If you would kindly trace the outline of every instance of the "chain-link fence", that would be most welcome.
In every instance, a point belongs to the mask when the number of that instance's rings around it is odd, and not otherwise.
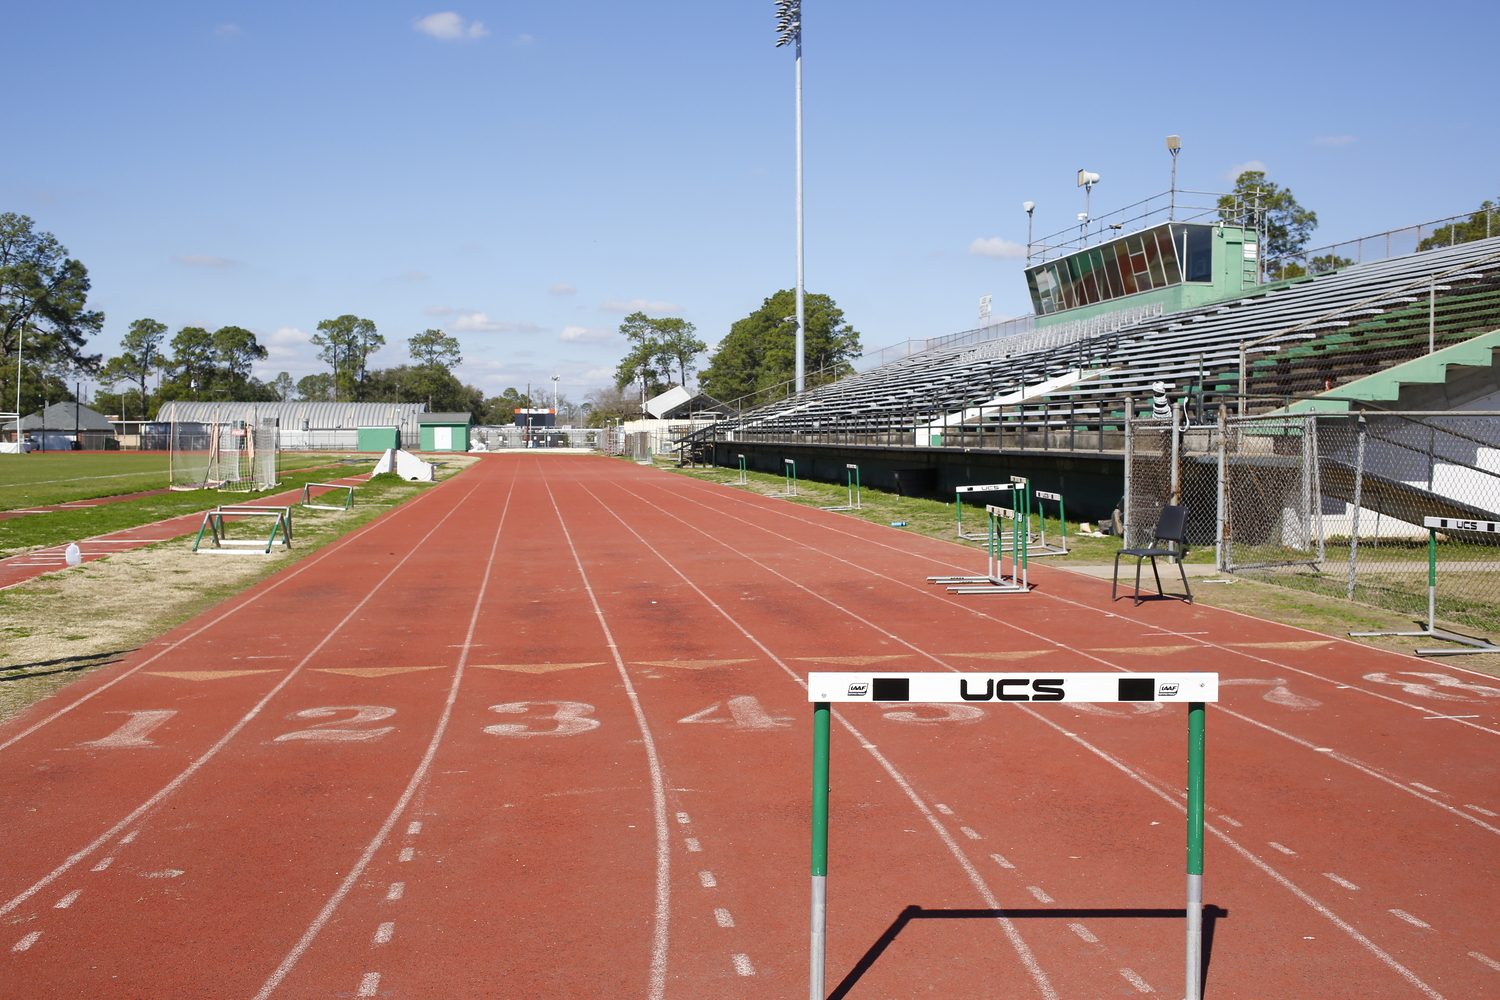
[[[1132,421],[1127,463],[1126,543],[1133,546],[1148,545],[1162,506],[1174,500],[1188,507],[1189,546],[1214,546],[1219,569],[1292,587],[1357,600],[1425,619],[1430,561],[1435,567],[1437,617],[1454,624],[1500,633],[1500,536],[1459,530],[1436,534],[1432,561],[1424,517],[1500,522],[1500,413],[1366,413],[1225,417],[1222,425],[1194,426],[1181,419]]]

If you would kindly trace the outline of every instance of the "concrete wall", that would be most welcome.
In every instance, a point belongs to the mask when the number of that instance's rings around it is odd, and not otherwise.
[[[782,475],[786,458],[796,461],[798,478],[844,485],[847,463],[858,464],[863,485],[895,493],[897,470],[936,469],[937,486],[932,498],[953,501],[955,486],[1006,483],[1011,475],[1028,476],[1034,488],[1064,495],[1069,521],[1108,518],[1124,494],[1124,459],[1118,455],[1091,455],[1087,453],[967,451],[941,448],[891,449],[868,447],[764,445],[721,442],[715,445],[714,465],[738,468],[738,455],[744,454],[749,470]]]

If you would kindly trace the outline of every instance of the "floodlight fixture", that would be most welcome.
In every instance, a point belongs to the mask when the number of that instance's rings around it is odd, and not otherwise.
[[[1181,148],[1181,141],[1178,135],[1168,135],[1166,139],[1166,144],[1172,158],[1172,165],[1169,210],[1169,221],[1175,220],[1175,178],[1177,158]]]
[[[1027,264],[1029,264],[1031,258],[1033,213],[1035,206],[1034,201],[1028,201],[1023,202],[1023,208],[1028,216]]]
[[[777,48],[796,42],[800,42],[800,0],[776,0],[777,26],[778,33]]]
[[[1166,137],[1167,147],[1174,155],[1180,151],[1181,145],[1180,137],[1176,135],[1170,135]]]
[[[1092,186],[1100,181],[1100,174],[1081,169],[1077,172],[1077,186],[1084,187],[1086,192],[1086,210],[1084,216],[1080,216],[1080,220],[1086,220],[1091,213],[1091,192]]]
[[[805,311],[803,177],[801,0],[776,0],[777,32],[776,48],[793,44],[795,54],[796,130],[796,264],[797,272],[796,293],[797,327],[795,339],[795,392],[801,394],[805,389]]]
[[[1029,216],[1033,213],[1035,207],[1035,203],[1031,201],[1025,201],[1023,204],[1023,208]]]
[[[1089,219],[1089,215],[1088,211],[1083,213],[1077,213],[1077,219],[1081,222],[1085,222]]]

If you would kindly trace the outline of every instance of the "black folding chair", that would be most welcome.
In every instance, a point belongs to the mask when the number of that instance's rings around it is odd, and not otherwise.
[[[1114,565],[1114,579],[1112,583],[1112,601],[1117,600],[1118,566],[1121,555],[1137,558],[1134,605],[1138,606],[1141,602],[1141,567],[1146,558],[1151,560],[1159,596],[1168,597],[1164,592],[1157,567],[1156,557],[1174,557],[1181,573],[1187,602],[1192,604],[1192,597],[1182,561],[1188,551],[1184,539],[1185,533],[1186,507],[1170,505],[1163,507],[1154,533],[1152,548],[1124,548],[1116,553]],[[1157,548],[1155,542],[1175,543],[1176,548]]]

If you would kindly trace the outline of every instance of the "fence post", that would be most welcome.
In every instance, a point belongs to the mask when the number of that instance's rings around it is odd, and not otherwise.
[[[1326,536],[1324,522],[1321,483],[1321,468],[1318,415],[1314,414],[1310,418],[1312,438],[1313,494],[1316,501],[1317,560],[1320,565],[1325,561],[1325,552]]]
[[[1180,506],[1181,496],[1180,471],[1181,439],[1182,435],[1180,426],[1184,414],[1181,402],[1172,404],[1171,415],[1172,424],[1171,433],[1171,461],[1169,495],[1171,504]]]
[[[1298,547],[1303,551],[1310,551],[1312,547],[1313,516],[1312,507],[1312,458],[1311,435],[1315,426],[1315,417],[1304,418],[1302,432],[1302,478],[1301,487],[1302,491],[1301,518],[1302,522],[1299,528],[1302,536]]]
[[[1356,471],[1354,489],[1354,505],[1351,528],[1350,555],[1347,589],[1347,599],[1353,600],[1354,595],[1356,579],[1363,473],[1366,437],[1366,419],[1362,416],[1358,418]]]
[[[1228,564],[1226,548],[1226,526],[1228,514],[1227,451],[1227,407],[1221,403],[1219,407],[1218,421],[1219,429],[1219,442],[1217,471],[1216,538],[1215,542],[1217,571],[1226,573]]]
[[[1133,424],[1132,400],[1130,396],[1125,396],[1124,448],[1124,497],[1122,503],[1122,513],[1121,536],[1123,545],[1129,547],[1129,533],[1131,521],[1133,446]],[[1099,431],[1101,444],[1103,437],[1103,405],[1101,402]]]

